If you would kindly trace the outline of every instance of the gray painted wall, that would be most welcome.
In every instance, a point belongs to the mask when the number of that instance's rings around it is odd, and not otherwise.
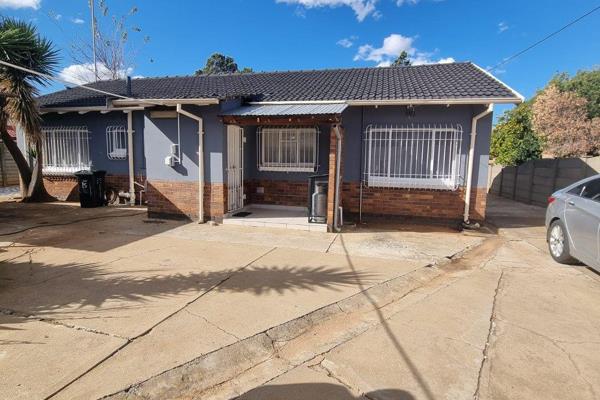
[[[177,142],[177,119],[152,119],[148,110],[144,117],[145,128],[144,133],[147,164],[147,175],[150,180],[173,180],[198,181],[198,122],[185,116],[180,116],[180,134],[182,158],[181,164],[174,167],[166,166],[163,161],[170,153],[170,145]],[[219,117],[220,112],[239,106],[239,100],[224,101],[220,105],[202,106],[186,106],[185,110],[203,118],[204,130],[204,156],[205,179],[206,183],[224,183],[224,170],[226,163],[226,139],[225,128]]]
[[[134,152],[136,173],[146,173],[148,179],[198,181],[198,125],[196,121],[184,116],[180,116],[182,163],[174,167],[165,166],[164,160],[170,153],[170,145],[177,142],[177,119],[151,119],[149,111],[134,112]],[[465,162],[469,144],[472,117],[484,110],[483,106],[458,105],[454,106],[417,106],[413,117],[406,116],[406,108],[401,106],[359,107],[350,107],[341,115],[345,131],[344,146],[344,181],[360,181],[361,134],[369,124],[449,123],[462,125],[463,130],[462,153],[462,177],[466,178]],[[106,154],[105,126],[116,124],[126,124],[126,116],[122,111],[103,114],[92,112],[82,115],[73,113],[44,115],[44,125],[86,125],[91,132],[90,151],[94,167],[104,169],[113,174],[128,174],[127,160],[109,160]],[[205,182],[221,183],[225,181],[226,153],[226,130],[219,117],[220,112],[240,106],[240,100],[228,100],[218,105],[206,106],[187,106],[186,110],[204,119]],[[245,127],[247,141],[245,145],[245,179],[306,180],[312,173],[263,172],[257,170],[255,127]],[[476,145],[476,161],[474,165],[474,187],[485,187],[487,183],[487,174],[492,115],[480,120]],[[319,173],[328,173],[329,126],[323,124],[320,128],[319,155]]]
[[[244,148],[244,179],[288,180],[293,181],[307,181],[310,176],[317,174],[328,174],[328,162],[330,127],[326,125],[319,126],[318,163],[318,168],[317,172],[288,172],[266,171],[259,171],[257,161],[257,141],[256,132],[257,128],[252,126],[244,128],[244,133],[246,138],[246,142]]]
[[[123,160],[110,160],[107,155],[106,132],[107,126],[114,125],[122,125],[127,128],[127,116],[123,111],[102,114],[98,112],[90,112],[81,115],[76,113],[57,114],[53,113],[43,115],[43,121],[42,126],[87,126],[90,138],[90,155],[93,168],[101,170],[106,170],[108,174],[112,174],[127,175],[129,172],[127,159]],[[145,174],[146,164],[144,154],[144,135],[143,112],[139,111],[134,111],[133,117],[134,139],[134,168],[136,174]],[[19,143],[23,143],[21,139]]]
[[[472,117],[484,110],[483,106],[458,105],[449,107],[443,106],[416,106],[414,116],[408,118],[405,106],[353,107],[347,108],[342,115],[345,136],[344,141],[344,181],[360,181],[361,143],[361,133],[365,131],[366,127],[371,124],[388,124],[392,125],[448,123],[462,126],[463,132],[461,164],[462,178],[466,180],[466,170],[465,163],[469,145]],[[492,116],[488,116],[478,123],[478,131],[479,135],[476,142],[476,157],[479,161],[474,164],[474,187],[485,187],[487,183],[487,167],[489,156],[489,148]]]

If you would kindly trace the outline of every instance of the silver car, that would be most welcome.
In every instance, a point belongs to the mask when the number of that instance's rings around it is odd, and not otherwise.
[[[556,192],[549,197],[546,215],[547,240],[551,256],[559,263],[567,264],[579,261],[600,272],[600,175],[597,175],[584,179]]]

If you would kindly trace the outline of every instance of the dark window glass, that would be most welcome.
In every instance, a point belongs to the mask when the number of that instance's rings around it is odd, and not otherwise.
[[[590,199],[600,201],[600,179],[596,179],[591,181],[587,182],[581,186],[583,187],[580,193],[581,197]]]

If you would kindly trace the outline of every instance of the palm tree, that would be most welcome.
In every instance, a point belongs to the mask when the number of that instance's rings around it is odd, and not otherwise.
[[[0,65],[0,136],[17,165],[22,183],[21,188],[23,201],[36,201],[45,200],[48,196],[43,184],[42,173],[42,150],[41,117],[35,100],[39,93],[37,86],[48,84],[48,79],[44,77],[4,65]],[[51,42],[39,35],[34,25],[10,18],[0,19],[0,60],[48,75],[54,74],[58,61],[58,53]],[[26,141],[35,156],[35,161],[32,168],[17,145],[10,137],[7,130],[8,120],[21,126],[25,134]]]

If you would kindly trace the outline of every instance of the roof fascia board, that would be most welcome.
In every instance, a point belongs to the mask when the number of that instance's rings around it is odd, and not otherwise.
[[[491,73],[485,69],[474,63],[470,63],[484,73],[496,81],[510,90],[517,97],[522,101],[519,102],[523,102],[525,99],[525,97],[504,82],[499,79]]]
[[[464,99],[413,99],[391,100],[350,100],[346,102],[349,106],[365,106],[388,105],[454,105],[493,104],[517,104],[522,102],[522,98],[466,98]]]
[[[350,106],[388,105],[437,105],[460,104],[515,104],[523,102],[521,97],[513,98],[475,98],[453,99],[403,99],[381,100],[342,100],[330,101],[326,100],[320,101],[276,101],[254,102],[249,102],[246,104],[255,105],[300,105],[304,104],[308,105],[313,104],[346,104]]]
[[[254,101],[248,102],[245,104],[256,105],[307,105],[330,104],[348,104],[347,100],[314,100],[312,101]]]
[[[58,113],[62,114],[72,112],[82,113],[93,112],[102,112],[104,113],[109,112],[130,111],[134,111],[143,110],[146,108],[142,106],[132,107],[119,107],[119,108],[100,106],[88,106],[84,107],[47,107],[49,108],[41,107],[39,109],[40,114],[54,113]]]
[[[136,105],[140,104],[155,105],[163,105],[167,106],[170,105],[175,106],[178,104],[203,105],[214,105],[220,103],[220,99],[214,98],[191,98],[189,99],[127,99],[113,100],[112,102],[115,106],[128,105]]]

